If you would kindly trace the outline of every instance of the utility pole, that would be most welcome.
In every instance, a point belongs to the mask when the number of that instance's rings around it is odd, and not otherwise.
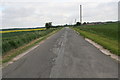
[[[80,22],[82,25],[82,5],[80,5]]]

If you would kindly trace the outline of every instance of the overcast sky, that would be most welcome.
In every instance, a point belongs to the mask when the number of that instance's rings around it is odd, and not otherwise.
[[[46,22],[53,22],[53,25],[72,24],[74,24],[75,20],[79,21],[79,6],[81,3],[83,11],[82,12],[83,18],[83,22],[87,22],[102,21],[117,21],[118,19],[118,2],[119,0],[83,0],[2,0],[2,4],[0,6],[0,16],[2,19],[1,21],[0,19],[0,23],[2,23],[2,28],[18,28],[25,27],[23,28],[30,27],[43,27]]]

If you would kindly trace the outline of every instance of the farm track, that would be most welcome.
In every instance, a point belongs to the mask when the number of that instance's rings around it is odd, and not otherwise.
[[[39,44],[39,46],[27,54],[17,61],[10,65],[4,68],[3,69],[3,78],[117,78],[118,76],[118,62],[107,56],[103,54],[96,48],[92,45],[86,41],[85,41],[83,37],[78,35],[76,32],[71,29],[67,27],[57,33],[46,40],[42,43]]]

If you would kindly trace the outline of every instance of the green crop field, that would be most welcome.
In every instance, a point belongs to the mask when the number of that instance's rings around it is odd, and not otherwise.
[[[33,40],[37,39],[38,38],[42,37],[50,33],[55,30],[55,28],[51,28],[51,29],[40,31],[32,31],[20,32],[16,32],[2,33],[2,52],[3,56],[7,54],[6,53],[13,49],[15,49],[19,47],[27,44]]]
[[[74,29],[80,33],[82,35],[92,40],[101,45],[105,48],[111,51],[111,52],[120,56],[120,50],[118,48],[118,23],[107,23],[105,24],[91,25],[86,25],[74,27],[72,28]]]

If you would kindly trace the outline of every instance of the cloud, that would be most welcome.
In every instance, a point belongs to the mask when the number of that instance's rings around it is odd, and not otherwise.
[[[44,26],[45,23],[51,21],[49,22],[53,22],[54,25],[61,24],[71,24],[75,22],[75,20],[76,18],[78,22],[79,20],[79,5],[82,4],[83,10],[83,21],[102,21],[113,20],[117,20],[118,15],[117,17],[118,10],[117,6],[117,0],[109,0],[107,0],[111,2],[94,2],[96,0],[92,0],[93,2],[85,2],[81,0],[70,0],[67,2],[68,0],[63,0],[65,1],[57,2],[60,0],[54,0],[51,2],[49,2],[49,0],[43,2],[39,0],[40,1],[38,2],[23,2],[26,1],[28,0],[25,0],[22,2],[8,2],[8,0],[4,0],[4,2],[2,8],[3,8],[2,13],[3,28],[18,27],[29,27]],[[30,0],[32,1],[34,0]]]
[[[99,3],[98,5],[91,7],[90,6],[88,10],[87,7],[84,13],[84,20],[87,21],[87,20],[90,21],[102,21],[113,20],[117,20],[118,16],[118,4],[115,2],[112,2],[108,3]]]
[[[118,14],[120,14],[120,2],[119,0],[118,9]],[[118,19],[120,22],[120,15],[118,15]]]
[[[120,0],[0,0],[3,2],[118,2]]]

